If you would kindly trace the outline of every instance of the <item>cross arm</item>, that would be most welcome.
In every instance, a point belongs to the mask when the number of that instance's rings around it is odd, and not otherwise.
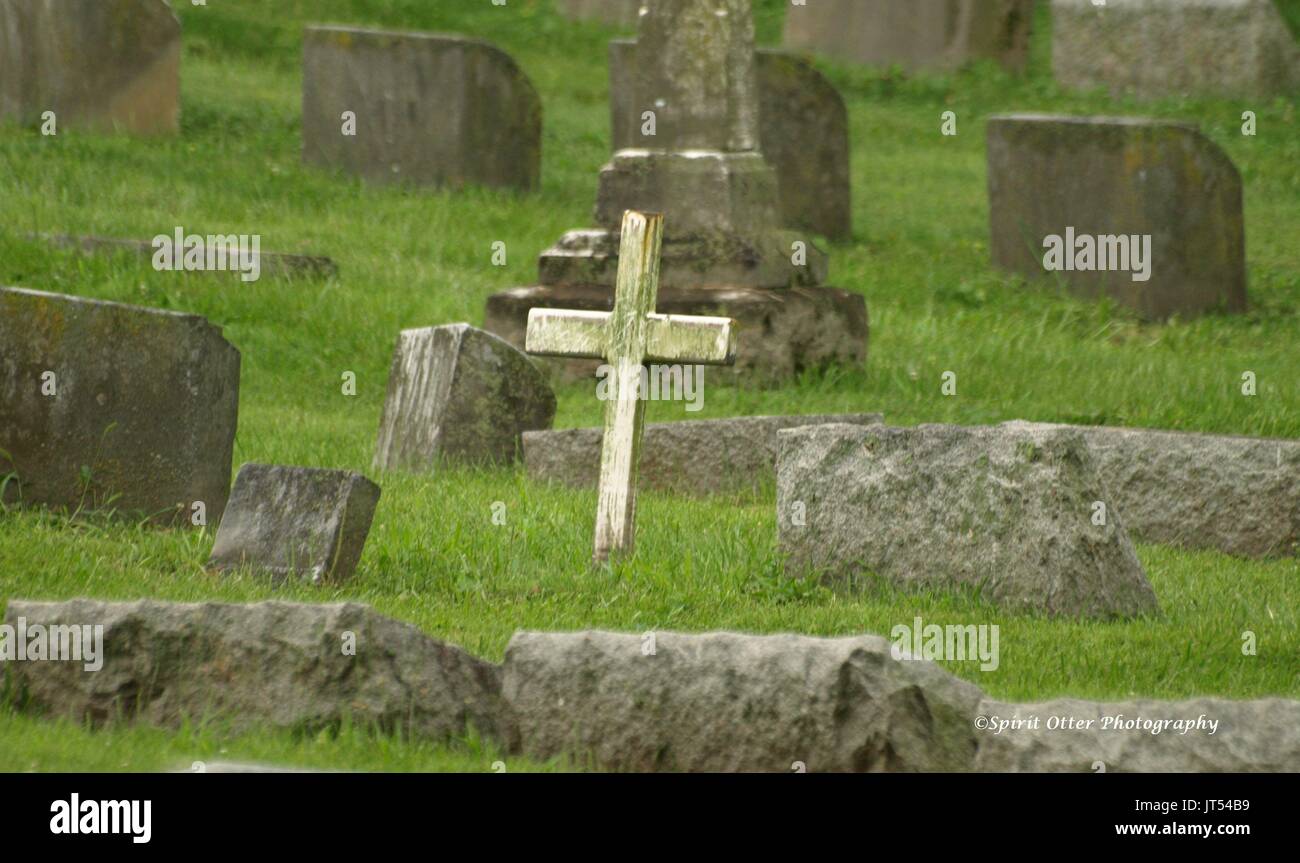
[[[729,317],[652,314],[647,315],[646,355],[643,360],[650,363],[730,365],[734,363],[736,350],[736,322]],[[526,352],[536,355],[570,358],[608,359],[607,330],[610,312],[533,308],[529,313],[525,344]]]

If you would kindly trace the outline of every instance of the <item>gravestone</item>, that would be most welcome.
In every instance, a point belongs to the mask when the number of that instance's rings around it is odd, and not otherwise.
[[[1128,93],[1141,99],[1192,95],[1247,97],[1295,96],[1300,87],[1300,48],[1273,0],[1109,0],[1102,8],[1087,0],[1052,0],[1053,43],[1052,57],[1054,76],[1063,87],[1078,89],[1105,88],[1115,95]]]
[[[18,288],[0,288],[0,482],[6,502],[41,505],[72,511],[100,509],[131,519],[148,517],[153,523],[171,525],[216,524],[227,502],[238,407],[240,355],[221,335],[221,329],[197,315]],[[3,482],[11,472],[17,481]]]
[[[309,165],[341,169],[372,181],[459,187],[466,184],[525,190],[536,189],[540,177],[542,108],[534,87],[511,57],[489,43],[457,36],[311,25],[304,32],[303,123],[303,161]]]
[[[334,728],[344,721],[433,740],[464,737],[467,724],[493,740],[504,732],[498,667],[361,604],[264,602],[249,604],[159,602],[151,599],[117,603],[83,598],[54,603],[9,600],[4,621],[34,627],[102,625],[102,668],[87,674],[83,662],[0,662],[9,684],[26,694],[25,708],[36,713],[99,726],[125,719],[172,730],[214,717],[235,732],[268,727],[298,731]]]
[[[173,134],[179,130],[179,69],[181,53],[180,22],[165,0],[0,0],[0,118],[27,124],[44,123],[44,112],[53,112],[56,133],[64,129],[145,134]]]
[[[485,327],[518,345],[531,307],[610,309],[619,253],[619,227],[624,211],[661,212],[665,217],[660,276],[665,310],[684,314],[728,317],[763,337],[743,342],[736,372],[778,380],[825,365],[858,364],[866,359],[867,317],[863,297],[823,286],[827,258],[803,233],[781,229],[778,176],[759,149],[759,92],[755,70],[754,27],[749,0],[658,0],[646,5],[639,22],[635,91],[655,105],[655,148],[619,150],[601,171],[595,211],[596,229],[569,232],[539,259],[540,285],[489,298]],[[798,338],[810,316],[822,325],[808,341]]]
[[[351,577],[360,558],[380,494],[380,487],[360,474],[350,471],[251,464],[244,464],[237,475],[227,510],[218,530],[207,568],[220,572],[247,567],[259,573],[268,573],[276,582],[295,577],[305,578],[315,584],[344,582]]]
[[[430,470],[445,462],[468,464],[506,464],[518,458],[521,432],[549,428],[556,412],[556,397],[538,370],[526,356],[496,336],[463,323],[402,331],[395,347],[373,465],[376,469]]]
[[[759,102],[759,140],[761,152],[776,172],[779,190],[779,219],[783,226],[810,230],[836,240],[851,237],[851,193],[848,112],[840,94],[810,62],[785,52],[759,48],[755,57]],[[609,46],[609,73],[613,149],[655,146],[655,137],[644,134],[643,112],[654,109],[652,101],[637,96],[635,74],[636,65],[636,40],[613,40]]]
[[[602,359],[611,364],[610,391],[606,397],[593,560],[598,563],[630,554],[634,548],[637,477],[644,426],[644,401],[641,386],[642,371],[646,363],[683,364],[728,364],[735,361],[734,320],[716,317],[662,315],[655,312],[664,217],[627,211],[622,224],[620,266],[613,310],[609,313],[574,310],[533,309],[529,314],[526,342],[529,354]]]
[[[610,26],[631,27],[636,26],[640,9],[646,0],[556,0],[560,13],[571,20],[594,21]]]
[[[783,41],[787,47],[821,52],[845,61],[880,66],[900,65],[907,70],[952,70],[971,60],[992,59],[1013,70],[1022,69],[1026,63],[1034,0],[808,0],[807,4],[787,6]]]
[[[1129,533],[1137,540],[1193,548],[1209,548],[1235,555],[1251,557],[1293,556],[1300,552],[1300,441],[1191,433],[1150,429],[1028,424],[1032,427],[1073,429],[1083,436]]]
[[[777,472],[778,541],[791,574],[816,575],[854,588],[875,577],[900,587],[949,591],[977,589],[985,599],[1007,609],[1073,617],[1125,617],[1158,612],[1157,601],[1125,530],[1123,515],[1112,499],[1082,436],[1071,430],[1006,424],[994,427],[919,426],[915,427],[824,425],[781,431]],[[1097,503],[1108,504],[1101,523],[1096,522]]]
[[[1242,181],[1235,166],[1220,148],[1190,125],[1162,120],[1041,115],[1003,115],[990,118],[987,131],[992,263],[1027,278],[1047,276],[1060,279],[1071,293],[1086,298],[1108,297],[1148,319],[1196,315],[1214,310],[1243,311],[1247,306]]]
[[[643,486],[681,494],[754,493],[774,481],[778,431],[787,428],[828,423],[871,424],[882,422],[881,414],[848,414],[740,417],[647,424],[644,429],[638,479]],[[523,435],[524,463],[531,478],[582,488],[597,486],[603,433],[597,427],[558,430],[527,432]]]

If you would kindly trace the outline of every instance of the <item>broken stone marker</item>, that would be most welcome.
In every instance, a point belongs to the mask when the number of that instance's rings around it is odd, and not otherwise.
[[[221,336],[221,330],[201,316],[19,288],[0,288],[0,481],[6,503],[42,505],[67,511],[102,510],[130,519],[145,518],[156,524],[182,526],[216,524],[226,506],[238,409],[240,353]]]
[[[1251,557],[1283,556],[1300,554],[1300,441],[1178,432],[1152,429],[1025,424],[1032,427],[1073,429],[1083,436],[1129,533],[1137,540],[1193,548],[1211,548],[1230,554]]]
[[[759,148],[776,173],[779,187],[779,222],[783,227],[809,230],[836,240],[851,237],[851,193],[848,112],[839,91],[809,62],[786,52],[758,48],[755,58],[760,106],[759,125]],[[609,46],[609,73],[613,149],[650,148],[657,146],[657,129],[647,121],[645,112],[654,109],[653,101],[636,93],[636,40],[613,40]]]
[[[304,32],[303,123],[303,161],[310,165],[342,169],[372,181],[460,187],[467,184],[524,190],[535,190],[540,178],[542,109],[535,88],[512,58],[491,44],[461,37],[426,33],[371,30],[332,26],[309,26]]]
[[[1264,98],[1294,95],[1300,88],[1300,47],[1273,0],[1110,0],[1102,7],[1089,0],[1051,0],[1053,74],[1062,86],[1075,89],[1106,88],[1113,95],[1129,94],[1146,99],[1190,95]]]
[[[176,603],[147,600],[116,602],[82,599],[53,603],[9,600],[4,621],[15,626],[20,618],[29,626],[102,626],[101,667],[89,674],[82,662],[4,662],[0,668],[16,691],[24,691],[26,710],[97,726],[124,719],[169,729],[218,717],[234,731],[269,727],[311,731],[335,726],[344,721],[435,740],[463,737],[469,724],[486,737],[496,740],[502,729],[498,667],[358,603],[306,604],[269,601],[250,604]]]
[[[1061,279],[1070,292],[1085,298],[1108,297],[1149,320],[1219,311],[1243,312],[1247,305],[1242,183],[1238,171],[1223,150],[1190,125],[1160,120],[1042,115],[1002,115],[988,120],[987,148],[992,258],[994,265],[1029,278]]]
[[[0,0],[0,119],[51,126],[55,134],[65,129],[143,134],[172,134],[179,129],[181,33],[179,19],[164,0]]]
[[[828,423],[871,424],[882,422],[881,414],[848,414],[740,417],[646,424],[643,435],[639,479],[642,486],[681,494],[754,493],[773,481],[778,446],[777,433],[781,429]],[[571,429],[530,432],[523,434],[524,462],[531,478],[582,488],[597,486],[602,439],[601,428]]]
[[[619,254],[619,227],[625,211],[654,212],[665,215],[659,278],[666,312],[731,318],[755,332],[737,359],[737,374],[782,381],[803,370],[865,361],[867,339],[865,302],[861,295],[823,287],[827,258],[804,232],[782,228],[779,176],[760,151],[760,98],[755,67],[754,26],[749,0],[657,0],[646,5],[640,19],[632,91],[654,107],[655,143],[652,148],[618,150],[601,172],[595,210],[596,229],[569,232],[540,256],[540,285],[489,298],[486,326],[519,346],[530,308],[611,308]],[[823,318],[809,340],[800,337],[809,316]]]
[[[824,425],[781,431],[777,471],[778,541],[791,573],[857,586],[876,576],[898,587],[953,591],[972,588],[1002,608],[1071,617],[1128,617],[1159,612],[1156,598],[1126,532],[1123,512],[1115,504],[1082,435],[1070,429],[1036,428],[1014,423],[991,427],[924,426],[914,427]]]
[[[878,66],[899,65],[909,71],[927,70],[950,71],[972,60],[992,59],[1013,70],[1022,69],[1026,63],[1034,0],[814,0],[805,4],[787,6],[783,44],[787,47],[822,52],[846,61]]]
[[[549,428],[556,412],[556,397],[530,358],[492,334],[462,323],[402,331],[395,346],[374,460],[375,469],[400,470],[430,470],[447,461],[468,464],[506,464],[518,458],[521,432]]]
[[[245,567],[272,575],[276,582],[292,577],[305,577],[315,584],[344,582],[352,575],[360,558],[380,494],[379,486],[358,473],[341,470],[244,464],[237,475],[228,507],[217,533],[208,568],[220,572]]]

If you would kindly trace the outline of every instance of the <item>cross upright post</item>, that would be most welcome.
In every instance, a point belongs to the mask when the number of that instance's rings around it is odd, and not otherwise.
[[[735,359],[735,322],[729,318],[655,314],[664,216],[627,210],[623,216],[613,312],[600,312],[531,308],[526,333],[526,351],[534,355],[605,360],[611,368],[605,412],[593,560],[604,564],[610,557],[630,554],[634,547],[637,472],[644,419],[642,371],[646,363],[731,365]]]

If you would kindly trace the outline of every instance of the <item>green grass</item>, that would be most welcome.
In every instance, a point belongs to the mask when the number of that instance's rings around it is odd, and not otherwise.
[[[399,328],[481,319],[489,293],[535,280],[536,255],[567,229],[589,225],[598,169],[608,154],[604,29],[563,23],[543,2],[303,1],[226,0],[204,7],[177,4],[185,28],[182,135],[168,141],[0,130],[0,282],[202,313],[221,326],[244,356],[236,460],[368,469],[393,343]],[[781,388],[706,385],[704,412],[686,415],[681,404],[650,403],[652,421],[765,413],[882,411],[891,422],[987,423],[1015,418],[1300,437],[1300,280],[1295,237],[1300,225],[1300,138],[1294,100],[1173,100],[1148,104],[1061,92],[1051,80],[1047,15],[1040,11],[1029,74],[1015,78],[986,63],[950,76],[918,76],[822,64],[848,102],[852,126],[855,237],[830,246],[831,283],[866,295],[871,315],[871,358],[866,368],[815,375]],[[385,489],[360,569],[342,589],[272,588],[254,577],[216,578],[202,571],[212,536],[13,511],[0,515],[0,598],[103,598],[359,600],[494,660],[516,628],[715,629],[823,634],[887,633],[896,623],[999,623],[1002,665],[990,674],[958,662],[947,667],[1005,699],[1300,695],[1300,566],[1295,558],[1264,562],[1145,545],[1138,550],[1164,610],[1160,618],[1111,624],[1056,621],[1002,612],[971,598],[881,592],[849,597],[785,579],[776,554],[773,498],[697,501],[647,493],[640,508],[637,558],[605,571],[588,567],[594,495],[542,486],[506,469],[376,477]],[[1251,312],[1144,325],[1122,311],[1012,281],[988,267],[983,117],[1009,110],[1148,115],[1193,120],[1230,154],[1245,178]],[[544,179],[538,195],[377,188],[299,165],[300,30],[310,20],[462,32],[488,38],[514,55],[539,88],[545,106]],[[350,730],[336,738],[119,728],[97,732],[0,713],[0,769],[159,769],[216,757],[356,769],[490,769],[491,751],[421,744]],[[307,280],[159,273],[129,256],[86,258],[23,239],[30,230],[148,238],[178,225],[195,232],[260,233],[264,250],[330,254],[341,268],[334,280]],[[561,388],[558,426],[598,425],[601,408],[590,385]],[[781,1],[760,0],[758,22],[765,42],[779,36]],[[1242,397],[1238,383],[1246,369],[1258,375],[1258,396]],[[959,135],[940,136],[940,113],[957,112]],[[1257,112],[1258,136],[1240,135],[1241,111]],[[958,372],[958,396],[941,396],[940,375]],[[495,240],[507,243],[507,267],[489,264]],[[340,394],[343,371],[357,374],[357,396]],[[1245,630],[1258,636],[1258,656],[1240,653]],[[494,501],[507,504],[507,525],[491,523]]]

